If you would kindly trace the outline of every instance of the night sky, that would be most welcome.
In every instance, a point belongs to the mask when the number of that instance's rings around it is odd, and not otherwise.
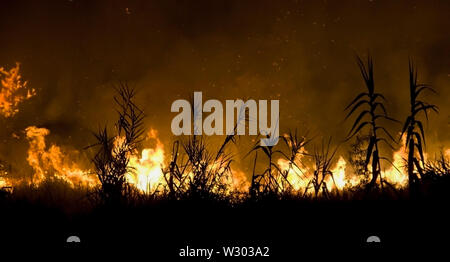
[[[441,146],[449,147],[450,96],[450,5],[449,1],[199,1],[0,1],[0,66],[8,68],[20,61],[23,77],[38,94],[21,105],[19,113],[10,119],[0,118],[0,136],[5,146],[0,147],[0,159],[6,159],[15,164],[25,160],[27,144],[23,131],[27,126],[35,125],[51,130],[49,141],[78,149],[85,147],[93,141],[91,132],[105,124],[113,125],[116,117],[113,108],[113,85],[119,81],[126,81],[138,90],[138,101],[147,115],[144,126],[156,128],[170,151],[170,123],[175,114],[170,112],[171,103],[177,99],[188,99],[196,91],[203,91],[204,99],[280,99],[280,127],[282,133],[297,128],[300,134],[310,129],[310,133],[319,137],[333,136],[335,143],[343,141],[353,121],[343,122],[345,115],[343,110],[348,102],[365,88],[355,61],[355,54],[365,56],[369,51],[374,60],[376,89],[385,95],[388,101],[386,107],[391,116],[403,122],[408,113],[408,57],[413,58],[419,69],[419,82],[431,84],[440,95],[426,94],[423,99],[440,106],[440,115],[432,114],[426,131],[429,151],[435,151]],[[389,130],[394,134],[400,131],[402,125],[388,124]],[[11,138],[13,133],[20,138]]]

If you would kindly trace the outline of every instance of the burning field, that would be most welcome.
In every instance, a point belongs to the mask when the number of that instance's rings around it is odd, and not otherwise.
[[[422,180],[439,179],[448,175],[450,148],[443,148],[439,155],[434,153],[435,159],[430,159],[425,149],[422,121],[417,120],[412,124],[409,115],[403,131],[398,133],[398,142],[383,126],[376,126],[374,122],[362,122],[364,115],[372,111],[361,111],[348,137],[355,140],[346,156],[337,154],[337,148],[332,148],[330,139],[318,143],[311,138],[294,133],[282,134],[280,145],[264,147],[257,145],[246,152],[246,156],[255,160],[250,174],[240,169],[240,165],[233,164],[236,153],[228,150],[229,144],[233,144],[239,149],[238,135],[223,136],[223,143],[216,146],[208,142],[208,137],[197,135],[185,137],[175,137],[171,145],[165,145],[160,141],[158,129],[144,127],[144,113],[135,103],[135,91],[126,84],[120,82],[114,99],[118,107],[118,120],[110,136],[108,126],[93,135],[97,142],[79,150],[68,145],[47,142],[52,131],[44,127],[29,126],[22,130],[22,138],[14,133],[13,139],[26,139],[28,145],[26,161],[32,171],[29,176],[18,176],[4,164],[0,182],[3,191],[13,194],[16,187],[26,185],[39,189],[46,182],[61,183],[72,189],[82,189],[99,193],[105,202],[114,197],[126,198],[130,190],[137,194],[178,199],[191,196],[225,197],[234,202],[270,194],[282,196],[288,194],[304,198],[338,198],[351,192],[364,191],[388,192],[392,193],[409,192],[414,183],[420,185]],[[20,105],[38,94],[21,78],[19,63],[9,70],[1,68],[2,76],[1,103],[2,115],[6,120],[19,112]],[[372,99],[352,102],[352,113],[366,103],[375,103],[368,108],[373,111],[372,121],[379,117],[389,118],[382,104]],[[357,99],[367,96],[382,96],[370,90],[370,79],[366,79],[372,66],[369,58],[367,67],[359,60],[363,76],[368,83],[369,93],[361,93]],[[383,141],[392,148],[382,165],[376,148]],[[412,91],[417,95],[422,91],[432,87],[415,85],[414,68],[410,63]],[[415,113],[423,111],[428,118],[428,110],[435,110],[436,106],[416,101]],[[374,137],[373,127],[384,131],[387,138]],[[364,123],[371,124],[368,135],[363,134]],[[89,160],[83,151],[96,152]],[[153,144],[149,147],[142,147],[142,143]],[[357,133],[352,131],[359,125]],[[266,157],[270,164],[265,166]],[[411,141],[408,146],[406,139]]]
[[[450,75],[448,2],[436,0],[432,6],[423,1],[251,1],[72,1],[38,2],[5,1],[0,9],[0,142],[0,224],[8,238],[18,240],[28,232],[38,232],[52,240],[72,234],[84,234],[94,243],[113,243],[115,233],[132,242],[133,234],[151,237],[155,245],[175,239],[184,244],[189,237],[206,239],[279,240],[288,246],[296,246],[286,236],[299,235],[310,245],[317,245],[333,233],[336,237],[329,240],[334,243],[359,232],[386,234],[387,230],[398,230],[413,239],[412,232],[427,223],[422,232],[441,231],[435,219],[450,201],[450,168],[449,95]]]

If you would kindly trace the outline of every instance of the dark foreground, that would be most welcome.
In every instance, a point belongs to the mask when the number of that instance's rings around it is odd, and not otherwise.
[[[86,213],[68,215],[57,209],[23,203],[3,206],[1,213],[1,239],[4,249],[8,246],[55,248],[62,248],[71,251],[83,251],[106,252],[110,254],[120,253],[176,259],[182,261],[186,259],[179,256],[181,249],[192,248],[213,248],[222,254],[215,253],[209,262],[224,258],[223,247],[268,247],[269,252],[263,248],[262,253],[268,253],[270,257],[256,257],[256,261],[296,257],[301,257],[306,253],[327,256],[338,250],[337,256],[356,250],[384,252],[385,251],[408,252],[430,248],[437,249],[448,244],[445,237],[450,235],[448,202],[396,200],[326,201],[316,202],[283,200],[260,203],[244,204],[234,207],[218,203],[179,201],[170,202],[164,201],[143,206],[115,208],[104,208],[98,207]],[[366,243],[366,238],[372,235],[380,237],[382,243]],[[81,243],[67,243],[66,239],[73,234],[80,237]],[[209,261],[205,258],[195,257],[194,261]]]

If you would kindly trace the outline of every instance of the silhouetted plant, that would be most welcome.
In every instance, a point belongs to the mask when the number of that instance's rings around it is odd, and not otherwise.
[[[441,152],[439,157],[437,159],[433,160],[426,161],[424,165],[422,178],[427,178],[432,179],[444,177],[450,177],[450,161],[446,158],[442,152]]]
[[[215,158],[213,155],[207,148],[203,137],[199,136],[192,136],[183,146],[184,150],[188,157],[190,165],[189,171],[193,174],[189,178],[189,194],[195,198],[205,198],[214,194],[220,195],[225,193],[226,189],[226,176],[230,171],[231,158],[225,155],[217,155]]]
[[[348,153],[348,159],[354,171],[354,174],[363,177],[360,179],[361,183],[365,185],[369,182],[370,177],[369,176],[369,172],[366,167],[367,147],[371,136],[365,135],[357,134],[354,143],[350,144],[350,149]]]
[[[90,146],[95,146],[100,147],[92,160],[95,166],[96,173],[101,183],[101,188],[100,192],[102,200],[109,205],[114,205],[120,203],[123,199],[125,192],[129,190],[125,175],[136,171],[128,165],[130,156],[137,147],[141,139],[143,132],[142,122],[144,115],[142,110],[134,104],[135,91],[126,84],[120,83],[116,90],[118,95],[114,97],[117,106],[118,120],[116,124],[117,133],[113,136],[109,136],[106,126],[93,135],[98,142]]]
[[[179,141],[174,141],[172,151],[171,161],[168,166],[168,167],[162,170],[167,186],[168,190],[168,195],[170,199],[177,199],[183,192],[183,186],[188,176],[186,171],[188,166],[189,161],[180,160],[179,147]]]
[[[290,193],[294,190],[288,175],[293,173],[292,172],[300,176],[295,170],[301,170],[300,166],[302,165],[297,157],[301,154],[304,154],[303,150],[308,141],[305,136],[299,137],[296,130],[295,134],[291,132],[285,137],[281,135],[278,139],[282,140],[290,151],[286,154],[280,150],[274,150],[274,146],[261,146],[258,140],[257,143],[249,153],[255,151],[255,157],[251,185],[249,191],[251,199],[261,195],[276,195]],[[267,168],[262,173],[258,174],[256,172],[256,163],[258,154],[256,153],[261,150],[267,158]],[[288,162],[288,168],[283,171],[278,164],[274,162],[274,154],[279,154],[285,158]]]
[[[331,178],[335,186],[336,185],[334,179],[333,173],[331,170],[332,163],[337,150],[337,148],[331,151],[330,149],[331,143],[331,136],[326,145],[323,140],[319,151],[316,147],[313,154],[314,164],[314,170],[313,175],[306,188],[304,195],[306,195],[311,184],[314,190],[314,196],[316,199],[319,195],[319,193],[322,193],[322,197],[329,198],[329,192],[326,181],[327,176]]]
[[[345,119],[349,118],[356,111],[363,106],[367,106],[365,109],[361,110],[348,134],[347,140],[354,136],[365,127],[369,126],[369,143],[367,148],[364,166],[365,170],[367,171],[370,162],[372,167],[372,177],[368,185],[368,189],[373,188],[376,184],[377,179],[380,178],[380,185],[383,186],[383,181],[381,175],[380,159],[388,160],[386,157],[380,157],[379,142],[383,141],[390,147],[393,149],[392,145],[388,141],[388,140],[380,136],[379,131],[385,132],[389,139],[395,142],[395,140],[387,130],[376,121],[379,119],[384,119],[392,121],[397,121],[389,117],[382,101],[386,100],[382,94],[375,92],[375,88],[373,68],[373,63],[371,57],[368,55],[367,65],[364,64],[360,57],[357,57],[357,62],[362,76],[364,80],[367,92],[363,92],[357,95],[355,99],[344,109],[346,110],[350,110]],[[364,121],[365,117],[369,119]]]
[[[280,182],[282,185],[282,189],[289,193],[293,188],[288,179],[292,179],[289,174],[297,175],[299,179],[307,179],[307,175],[303,173],[303,169],[306,165],[303,163],[302,158],[304,156],[310,156],[306,153],[305,146],[313,139],[307,139],[308,133],[303,136],[298,136],[297,129],[294,133],[290,132],[285,136],[280,137],[287,147],[289,152],[286,154],[282,151],[279,152],[285,157],[289,164],[287,170],[280,170],[281,174],[284,179]]]
[[[275,153],[279,153],[282,151],[274,150],[274,146],[261,146],[259,140],[250,152],[257,151],[262,151],[267,158],[267,167],[262,173],[258,174],[253,170],[252,182],[250,190],[254,196],[267,195],[273,194],[276,195],[282,191],[284,187],[280,183],[283,179],[288,185],[289,183],[285,177],[281,175],[281,171],[277,164],[273,162]],[[257,160],[257,153],[255,156],[255,164]],[[278,180],[279,175],[283,178]],[[267,136],[268,139],[271,136]]]
[[[225,197],[229,191],[229,182],[231,178],[231,170],[232,156],[225,151],[226,147],[229,142],[234,141],[234,135],[227,136],[217,151],[213,151],[210,147],[207,147],[204,137],[199,135],[193,135],[188,137],[187,141],[181,144],[184,152],[179,152],[180,141],[174,141],[172,152],[172,159],[168,167],[162,171],[167,185],[169,196],[173,199],[178,199],[184,196],[194,199],[215,199]]]
[[[419,96],[422,91],[428,90],[435,93],[434,89],[428,85],[417,83],[417,72],[412,61],[409,61],[409,80],[410,102],[410,113],[406,119],[401,133],[400,140],[406,131],[406,140],[405,147],[407,148],[408,152],[407,166],[410,192],[414,194],[416,184],[418,183],[419,179],[415,172],[416,169],[421,177],[423,174],[423,166],[424,160],[423,149],[425,145],[425,136],[422,122],[418,119],[419,113],[424,113],[427,120],[428,120],[428,111],[432,110],[438,113],[438,109],[437,106],[427,103],[418,99]],[[416,157],[415,152],[416,148],[419,158]]]

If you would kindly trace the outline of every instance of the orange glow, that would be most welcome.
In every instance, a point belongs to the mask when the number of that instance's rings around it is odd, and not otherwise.
[[[0,178],[0,188],[8,186],[8,184],[5,178],[1,177]]]
[[[329,191],[330,191],[335,187],[340,190],[342,189],[349,183],[353,185],[354,181],[349,179],[348,178],[346,174],[346,164],[347,164],[345,160],[342,156],[340,156],[338,162],[337,162],[335,167],[331,170],[333,174],[334,182],[332,181],[327,182],[327,186]]]
[[[287,179],[289,183],[295,191],[307,189],[306,188],[309,182],[309,178],[310,172],[307,166],[301,165],[303,156],[302,154],[298,154],[295,161],[296,165],[290,165],[289,161],[285,159],[279,158],[277,163],[282,171],[286,172],[288,169]],[[302,153],[306,153],[306,150],[303,149]],[[282,179],[284,178],[279,178]]]
[[[407,152],[404,145],[405,141],[404,137],[399,149],[393,153],[393,159],[392,157],[393,166],[389,164],[389,168],[381,172],[382,178],[386,181],[398,188],[407,186],[408,178],[405,168],[405,160],[407,157]],[[330,169],[333,174],[333,179],[329,176],[326,177],[325,182],[329,191],[336,189],[340,190],[360,184],[362,177],[356,175],[347,167],[347,163],[341,155],[334,166]],[[288,180],[295,190],[305,190],[313,175],[313,171],[306,167],[299,168],[295,166],[289,167],[289,161],[281,158],[276,162],[282,170],[289,170]],[[448,158],[450,155],[450,149],[446,149],[444,155]],[[297,158],[295,163],[301,163],[301,157]]]
[[[19,110],[18,106],[22,102],[30,98],[36,94],[35,90],[27,87],[27,81],[22,81],[20,73],[20,64],[16,62],[16,66],[10,69],[9,71],[4,69],[3,67],[0,67],[0,114],[7,118],[15,115]]]
[[[250,182],[244,172],[238,169],[232,169],[231,171],[232,175],[231,180],[231,189],[240,192],[247,192],[250,186]]]
[[[72,186],[94,186],[98,184],[96,177],[89,172],[89,170],[81,170],[76,163],[75,163],[64,154],[59,146],[53,145],[47,148],[45,137],[50,134],[49,130],[44,128],[40,128],[33,126],[25,128],[26,136],[29,142],[29,146],[27,159],[28,163],[33,169],[34,173],[32,179],[33,184],[38,185],[44,181],[44,180],[52,177],[60,179],[68,183]]]
[[[27,161],[33,170],[32,183],[38,186],[48,178],[55,178],[63,180],[73,187],[81,185],[91,187],[99,185],[99,181],[93,172],[82,169],[70,155],[64,153],[61,147],[53,144],[48,146],[45,139],[50,133],[49,129],[31,126],[26,128],[26,137],[29,143]],[[168,166],[164,145],[160,140],[156,129],[150,128],[145,137],[145,141],[154,143],[154,146],[133,152],[129,157],[129,166],[132,170],[124,176],[128,183],[145,193],[161,192],[167,185],[162,170]],[[287,180],[294,191],[305,192],[308,186],[313,177],[314,167],[305,165],[308,156],[304,155],[308,152],[303,148],[295,161],[296,165],[290,164],[288,160],[281,158],[277,160],[277,164],[282,172],[287,172]],[[328,191],[341,190],[359,185],[364,177],[353,173],[353,169],[349,168],[348,164],[343,156],[339,156],[330,169],[334,177],[326,176],[325,181]],[[407,152],[404,144],[406,139],[402,138],[402,143],[397,151],[393,152],[392,161],[393,165],[385,165],[389,168],[382,170],[381,175],[384,180],[397,188],[407,187],[408,177],[405,168],[405,161],[407,157]],[[250,185],[250,176],[236,167],[232,167],[229,175],[223,177],[225,183],[229,186],[226,192],[230,193],[235,191],[247,193]],[[14,184],[10,178],[0,175],[0,188]],[[215,170],[219,164],[215,163],[207,168],[213,172],[222,172],[225,170]],[[279,184],[288,189],[283,177],[278,176]],[[116,137],[114,144],[118,146],[123,141],[121,137]],[[445,157],[450,158],[450,148],[443,151]],[[189,172],[187,176],[193,176]]]
[[[405,161],[408,156],[405,145],[406,139],[404,135],[401,140],[402,142],[399,149],[393,153],[393,165],[387,170],[381,172],[383,179],[397,187],[405,187],[408,183],[408,177],[407,172],[405,169]]]
[[[164,146],[159,139],[157,130],[151,128],[147,135],[146,140],[153,140],[156,142],[156,146],[153,148],[144,148],[140,154],[134,154],[130,156],[129,166],[135,171],[133,172],[129,172],[126,176],[127,181],[131,184],[135,186],[139,189],[145,192],[152,192],[157,189],[158,185],[159,185],[165,182],[163,176],[162,170],[165,166]]]

